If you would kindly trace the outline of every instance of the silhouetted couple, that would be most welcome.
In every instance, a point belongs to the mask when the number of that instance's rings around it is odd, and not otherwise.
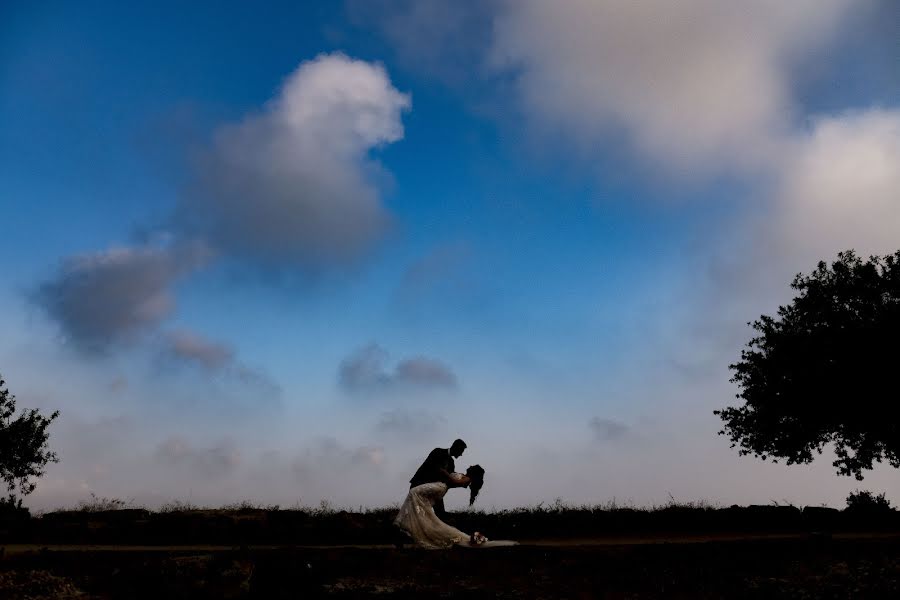
[[[417,545],[427,548],[446,548],[455,544],[471,546],[503,546],[516,544],[510,541],[490,542],[478,531],[470,535],[444,522],[446,515],[443,499],[449,489],[460,487],[470,489],[469,506],[473,504],[483,484],[485,470],[479,465],[471,465],[464,474],[455,471],[455,459],[462,455],[467,446],[463,440],[457,438],[449,448],[434,448],[410,480],[410,490],[393,523],[406,533]]]

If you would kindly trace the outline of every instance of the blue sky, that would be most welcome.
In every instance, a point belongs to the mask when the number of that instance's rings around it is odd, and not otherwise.
[[[400,500],[408,475],[429,449],[461,435],[492,478],[483,499],[500,507],[548,500],[660,502],[675,497],[741,503],[779,501],[838,503],[856,483],[835,477],[827,460],[807,468],[759,464],[728,449],[711,411],[732,400],[728,369],[750,334],[745,323],[788,299],[790,276],[847,247],[878,254],[896,251],[900,226],[900,82],[896,68],[898,11],[890,2],[666,3],[624,7],[615,2],[350,2],[234,3],[11,3],[0,11],[0,198],[6,227],[0,241],[5,283],[0,293],[0,371],[23,405],[63,411],[50,439],[61,456],[30,501],[39,508],[76,502],[91,492],[154,504],[178,498],[219,504],[240,498],[289,503],[384,504]],[[894,473],[875,471],[866,482],[900,497]],[[535,468],[547,474],[540,485],[523,485]]]

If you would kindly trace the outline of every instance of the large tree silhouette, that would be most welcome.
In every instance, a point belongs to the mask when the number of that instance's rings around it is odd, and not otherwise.
[[[33,492],[36,484],[33,479],[42,475],[47,464],[58,460],[56,454],[48,450],[47,445],[48,436],[47,429],[51,422],[58,416],[58,412],[54,412],[48,417],[43,416],[37,409],[23,410],[18,416],[14,417],[16,409],[15,398],[5,387],[5,382],[0,376],[0,478],[6,486],[9,496],[6,502],[12,502],[17,491],[23,496]]]
[[[715,411],[725,424],[720,434],[727,435],[742,455],[786,460],[787,464],[808,463],[830,443],[835,447],[837,473],[863,479],[862,471],[873,468],[874,463],[883,461],[900,468],[900,270],[900,252],[863,261],[852,251],[842,252],[830,266],[822,261],[810,275],[797,274],[790,286],[798,292],[790,305],[779,307],[776,318],[764,315],[750,325],[759,333],[749,341],[738,363],[731,365],[743,405]]]

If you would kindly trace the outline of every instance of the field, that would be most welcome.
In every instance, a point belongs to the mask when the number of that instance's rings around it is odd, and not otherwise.
[[[603,598],[679,597],[818,598],[900,597],[900,513],[895,511],[853,512],[815,507],[769,506],[719,508],[674,504],[653,509],[544,506],[509,511],[452,513],[450,520],[465,530],[476,526],[495,539],[517,539],[522,545],[506,548],[427,551],[407,546],[398,549],[390,523],[394,510],[351,511],[264,508],[247,505],[215,510],[182,509],[154,512],[139,509],[62,511],[6,522],[0,533],[4,552],[0,567],[0,595],[4,598],[354,598],[358,597],[523,598]]]

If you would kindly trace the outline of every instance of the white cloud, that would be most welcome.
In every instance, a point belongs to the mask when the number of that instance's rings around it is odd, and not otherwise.
[[[401,115],[411,104],[409,96],[395,89],[383,67],[337,54],[323,55],[301,64],[285,81],[277,97],[241,122],[222,127],[216,134],[213,146],[198,160],[195,183],[188,190],[175,219],[185,231],[203,236],[225,255],[266,267],[316,269],[345,265],[357,259],[383,235],[390,218],[382,204],[379,182],[386,177],[369,155],[372,150],[403,138]]]
[[[587,149],[593,147],[612,131],[622,128],[638,150],[669,168],[707,171],[723,168],[755,167],[765,162],[789,123],[792,101],[791,68],[829,40],[831,32],[854,4],[846,0],[757,1],[726,4],[717,0],[692,0],[681,2],[623,2],[576,0],[563,3],[523,0],[503,3],[495,19],[494,37],[489,62],[497,71],[510,75],[525,113],[542,128],[559,132]]]
[[[799,268],[809,272],[818,260],[835,258],[838,251],[853,247],[860,255],[893,253],[900,248],[900,110],[881,110],[875,109],[816,120],[810,134],[797,141],[792,151],[786,155],[779,180],[772,220],[779,254],[794,258]]]
[[[659,325],[665,336],[671,362],[687,381],[698,387],[707,381],[726,381],[728,365],[740,359],[740,350],[756,333],[746,324],[764,315],[775,315],[779,306],[789,303],[796,293],[789,286],[795,274],[812,272],[819,261],[833,262],[841,250],[854,249],[860,256],[893,254],[900,248],[900,110],[871,109],[815,119],[807,132],[795,135],[758,193],[759,203],[725,224],[705,241],[696,268],[670,302],[676,312]],[[709,394],[709,409],[735,404],[726,393],[717,400]]]

